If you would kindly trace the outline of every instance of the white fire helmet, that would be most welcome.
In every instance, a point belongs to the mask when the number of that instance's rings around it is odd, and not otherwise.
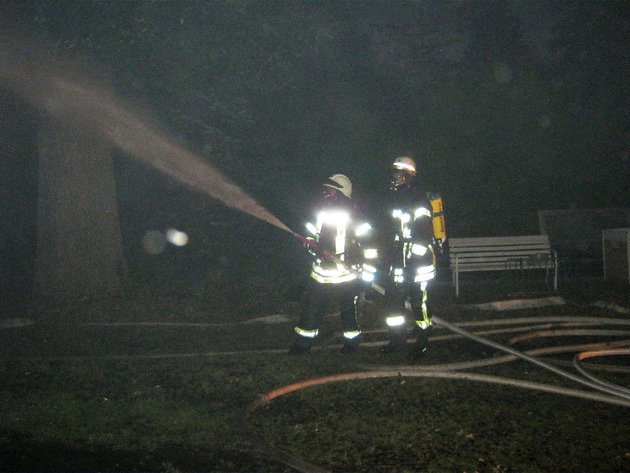
[[[342,174],[335,174],[327,179],[323,186],[330,187],[338,190],[346,197],[350,198],[352,193],[352,184],[349,178]]]
[[[414,176],[417,174],[416,169],[416,163],[412,158],[408,157],[398,157],[394,162],[392,166],[395,169],[401,170],[410,174]]]

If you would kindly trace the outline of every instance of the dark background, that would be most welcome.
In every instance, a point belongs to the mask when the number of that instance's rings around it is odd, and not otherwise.
[[[539,233],[538,209],[630,208],[630,91],[630,3],[623,1],[252,1],[5,1],[0,4],[0,27],[47,46],[53,54],[85,58],[111,71],[117,95],[136,109],[144,110],[148,121],[159,124],[178,143],[212,163],[289,226],[300,231],[314,188],[327,176],[341,171],[353,179],[356,200],[374,211],[387,188],[389,164],[403,153],[416,159],[423,181],[443,196],[449,236],[483,236]],[[200,278],[209,267],[233,268],[276,264],[282,271],[282,261],[252,257],[261,241],[275,241],[282,252],[298,253],[302,250],[274,227],[230,209],[121,154],[116,159],[119,208],[127,255],[133,269],[149,264],[140,242],[147,231],[174,227],[189,233],[190,245],[161,256],[179,260],[182,270]],[[28,294],[34,259],[37,186],[36,112],[7,90],[0,90],[1,281],[3,293]]]

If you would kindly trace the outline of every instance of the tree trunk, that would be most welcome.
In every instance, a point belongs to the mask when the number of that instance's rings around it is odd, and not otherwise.
[[[49,115],[44,118],[38,137],[39,155],[39,179],[37,249],[34,291],[35,295],[66,299],[91,298],[112,294],[120,289],[126,270],[116,198],[112,145],[77,120],[67,120]]]

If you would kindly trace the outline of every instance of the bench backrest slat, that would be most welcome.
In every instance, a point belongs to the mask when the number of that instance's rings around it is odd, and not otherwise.
[[[462,238],[449,238],[449,248],[457,247],[484,246],[497,246],[506,245],[511,246],[517,244],[544,244],[549,245],[549,240],[548,235],[532,235],[528,236],[500,237],[484,237]]]

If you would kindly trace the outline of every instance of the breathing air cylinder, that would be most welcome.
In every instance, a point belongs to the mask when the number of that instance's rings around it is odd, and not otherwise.
[[[439,193],[430,193],[428,195],[432,208],[432,220],[434,237],[439,248],[442,249],[443,246],[446,239],[445,220],[442,199]]]

